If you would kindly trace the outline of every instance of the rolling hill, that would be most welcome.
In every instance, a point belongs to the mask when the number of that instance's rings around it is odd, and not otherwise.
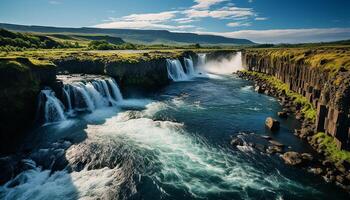
[[[193,33],[186,33],[172,32],[164,30],[146,30],[124,29],[111,29],[89,28],[86,27],[78,28],[48,27],[49,26],[36,26],[18,25],[12,24],[0,23],[0,28],[4,28],[10,30],[22,32],[36,32],[40,33],[71,34],[77,35],[82,34],[100,34],[116,37],[122,38],[124,41],[137,43],[150,44],[160,43],[167,44],[191,44],[195,43],[204,44],[215,44],[238,45],[247,45],[254,44],[252,41],[245,39],[227,38],[227,37],[211,35],[201,35]]]

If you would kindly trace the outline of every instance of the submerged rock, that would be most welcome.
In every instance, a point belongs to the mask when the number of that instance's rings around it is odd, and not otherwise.
[[[266,127],[270,129],[272,131],[277,131],[279,129],[280,125],[279,121],[276,120],[270,117],[268,117],[265,122]]]
[[[284,119],[288,117],[288,116],[287,112],[283,111],[281,112],[279,112],[277,113],[278,117],[283,118]]]

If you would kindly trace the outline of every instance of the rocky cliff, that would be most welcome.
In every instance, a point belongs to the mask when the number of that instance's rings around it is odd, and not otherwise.
[[[315,126],[315,132],[324,132],[333,137],[339,149],[350,149],[350,74],[349,70],[350,66],[350,53],[348,49],[338,48],[330,49],[272,49],[248,50],[243,52],[242,56],[243,64],[248,70],[262,73],[273,76],[287,84],[289,89],[302,95],[307,98],[317,111]]]
[[[56,79],[56,67],[53,65],[38,65],[34,64],[29,60],[25,58],[17,58],[15,59],[0,59],[0,135],[0,139],[1,143],[0,148],[0,152],[11,151],[22,134],[27,128],[31,126],[35,118],[36,108],[36,100],[41,86],[45,85],[48,86],[54,86]]]

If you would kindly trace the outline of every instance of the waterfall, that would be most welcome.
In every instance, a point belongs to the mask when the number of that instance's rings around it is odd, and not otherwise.
[[[108,79],[107,81],[110,85],[112,90],[112,93],[115,99],[115,100],[120,101],[124,100],[123,99],[122,95],[118,86],[116,82],[112,79]]]
[[[95,88],[92,83],[90,83],[90,82],[86,84],[86,88],[90,96],[93,100],[94,104],[96,107],[97,108],[98,108],[108,105],[108,103],[103,97]]]
[[[241,70],[243,69],[242,59],[242,55],[241,52],[237,52],[235,56],[234,56],[232,60],[232,64],[234,67],[234,72],[238,72],[236,71]]]
[[[195,72],[194,70],[193,61],[191,57],[189,58],[184,58],[184,60],[186,71],[187,76],[193,76]]]
[[[168,74],[168,76],[171,80],[176,81],[183,81],[188,79],[187,75],[186,75],[180,62],[178,59],[167,59],[167,65],[166,63]]]
[[[93,101],[87,90],[86,86],[82,83],[80,82],[76,82],[71,85],[73,89],[74,98],[75,108],[76,109],[80,111],[86,110],[91,111],[93,111],[95,108]]]
[[[239,70],[243,69],[242,64],[241,52],[236,53],[229,56],[223,57],[216,60],[212,60],[208,61],[206,59],[206,55],[204,54],[199,54],[198,68],[199,68],[204,72],[208,74],[218,74],[225,75],[231,74]]]
[[[72,109],[71,97],[71,93],[70,90],[71,92],[69,85],[64,85],[64,87],[62,88],[65,99],[67,103],[68,109],[68,111],[71,111]]]
[[[54,92],[50,89],[45,89],[41,91],[40,96],[39,108],[45,109],[44,110],[44,122],[47,123],[60,121],[65,120],[64,109],[64,107],[60,100],[57,98],[56,97]],[[42,101],[43,99],[44,101],[44,102]]]
[[[112,79],[100,79],[98,80],[94,80],[83,82],[75,82],[64,85],[62,89],[63,101],[67,108],[65,111],[65,107],[61,101],[56,97],[54,92],[49,89],[45,89],[41,91],[39,101],[40,99],[38,110],[38,117],[44,118],[44,123],[62,121],[68,116],[72,117],[77,112],[82,112],[87,111],[91,112],[98,108],[110,106],[116,106],[118,102],[122,101],[123,97],[120,91],[117,83]]]
[[[197,66],[204,66],[206,62],[206,54],[198,54],[198,61]]]

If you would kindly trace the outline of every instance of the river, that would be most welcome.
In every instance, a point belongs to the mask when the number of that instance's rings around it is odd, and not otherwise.
[[[311,148],[292,134],[297,123],[294,119],[281,120],[281,129],[273,134],[264,128],[265,117],[272,116],[277,118],[276,113],[282,109],[275,98],[254,92],[253,83],[230,74],[239,66],[234,66],[236,62],[227,61],[227,63],[210,63],[186,78],[181,78],[157,92],[144,94],[124,94],[124,99],[114,106],[97,108],[88,113],[68,116],[58,123],[49,123],[32,130],[22,149],[30,149],[26,163],[27,168],[14,179],[0,187],[0,199],[180,199],[315,199],[348,199],[347,195],[333,185],[325,183],[322,179],[295,167],[286,166],[278,155],[263,154],[247,146],[236,148],[230,145],[231,136],[244,133],[249,134],[268,135],[292,149],[301,152],[311,152]]]

